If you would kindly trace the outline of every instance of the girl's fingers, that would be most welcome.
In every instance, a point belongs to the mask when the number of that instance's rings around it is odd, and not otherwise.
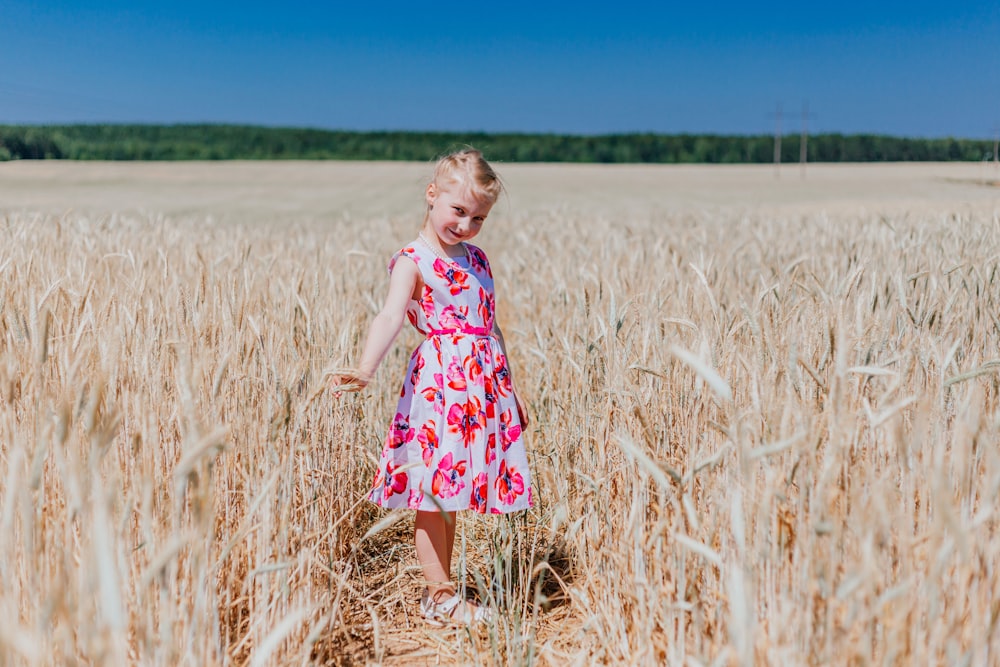
[[[330,388],[335,397],[339,398],[343,392],[355,392],[359,391],[365,387],[367,382],[357,377],[341,375],[331,376],[330,384]]]
[[[515,396],[519,419],[522,427],[527,428],[529,420],[527,412],[522,401],[519,396]]]

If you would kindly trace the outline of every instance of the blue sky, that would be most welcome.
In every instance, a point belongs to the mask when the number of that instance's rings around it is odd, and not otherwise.
[[[102,2],[52,2],[0,0],[0,123],[127,122],[216,122],[370,130],[470,130],[577,133],[658,132],[768,133],[774,131],[776,106],[781,105],[784,131],[798,132],[803,105],[808,103],[810,131],[871,132],[910,136],[991,137],[1000,127],[1000,2],[769,3],[582,3],[559,5],[536,2],[285,3],[160,1]]]

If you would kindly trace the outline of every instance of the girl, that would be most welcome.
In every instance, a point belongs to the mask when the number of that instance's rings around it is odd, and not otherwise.
[[[502,333],[495,320],[493,278],[485,252],[468,242],[477,235],[502,189],[501,181],[481,153],[470,148],[440,158],[425,193],[427,206],[423,226],[416,238],[393,256],[389,263],[390,283],[384,306],[371,324],[358,370],[333,376],[332,381],[337,388],[357,390],[367,385],[400,330],[405,316],[425,338],[411,356],[394,418],[386,439],[369,499],[386,508],[416,509],[414,543],[426,583],[421,599],[421,612],[430,624],[471,623],[491,620],[491,609],[464,601],[450,580],[457,510],[496,514],[528,509],[533,503],[523,435],[527,422],[526,411],[515,389]]]

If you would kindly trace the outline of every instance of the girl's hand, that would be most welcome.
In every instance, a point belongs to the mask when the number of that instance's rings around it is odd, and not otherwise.
[[[336,398],[340,398],[343,392],[354,392],[359,391],[365,388],[371,378],[359,372],[342,372],[333,374],[330,376],[330,388]]]
[[[515,397],[519,419],[522,429],[526,429],[528,427],[529,421],[527,410],[519,395],[515,392]]]

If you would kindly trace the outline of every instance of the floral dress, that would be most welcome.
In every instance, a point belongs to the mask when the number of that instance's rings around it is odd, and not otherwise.
[[[437,511],[473,510],[480,513],[506,513],[525,509],[533,505],[524,439],[506,359],[493,331],[494,319],[493,277],[485,254],[477,247],[466,243],[467,257],[446,262],[420,243],[396,252],[389,264],[389,273],[401,255],[415,261],[424,283],[421,298],[410,302],[407,312],[411,324],[426,337],[410,358],[395,415],[386,439],[369,499],[384,507]]]

